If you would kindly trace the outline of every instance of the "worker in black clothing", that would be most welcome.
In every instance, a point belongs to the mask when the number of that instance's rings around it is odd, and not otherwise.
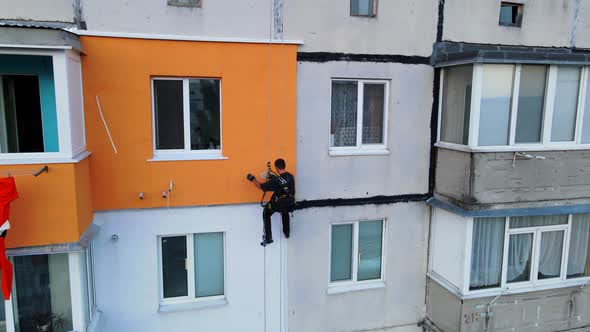
[[[273,194],[269,202],[264,205],[263,213],[264,233],[264,237],[261,245],[264,246],[273,242],[271,227],[271,216],[276,212],[280,212],[282,217],[283,233],[287,239],[290,235],[290,223],[289,212],[292,212],[295,204],[295,180],[293,175],[286,171],[286,162],[282,159],[277,159],[274,164],[276,169],[276,174],[270,174],[264,183],[260,183],[253,175],[248,174],[247,179],[251,181],[256,187],[266,192],[271,191]]]

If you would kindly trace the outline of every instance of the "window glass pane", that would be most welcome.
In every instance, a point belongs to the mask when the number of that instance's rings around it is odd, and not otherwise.
[[[203,233],[194,235],[195,281],[196,297],[216,296],[224,294],[224,246],[223,233]]]
[[[184,149],[184,138],[183,93],[183,84],[182,80],[153,80],[154,94],[155,129],[156,141],[156,149]]]
[[[569,253],[567,273],[567,278],[573,278],[590,276],[590,214],[577,214],[572,216],[572,222],[570,236]]]
[[[539,257],[538,279],[540,280],[560,277],[562,255],[563,251],[563,247],[564,231],[553,231],[549,232],[541,232],[541,241]]]
[[[381,278],[382,239],[383,225],[383,221],[379,220],[380,221],[367,221],[359,223],[358,260],[358,273],[357,280],[360,281]]]
[[[547,66],[536,66],[522,65],[519,92],[516,131],[516,135],[515,139],[516,143],[530,143],[541,142],[541,138],[543,119],[544,104],[546,80]]]
[[[44,147],[40,92],[39,78],[35,75],[6,75],[0,77],[0,114],[4,114],[0,118],[0,151],[9,153],[28,152],[44,152]]]
[[[332,225],[331,252],[331,281],[351,280],[352,254],[352,244],[353,224],[345,224],[341,225]]]
[[[502,4],[500,14],[500,18],[499,22],[504,25],[510,25],[515,23],[515,18],[513,14],[515,6]]]
[[[587,84],[588,82],[588,87],[586,90],[586,95],[584,108],[583,123],[581,142],[584,143],[590,143],[590,75],[588,78]]]
[[[472,77],[473,68],[470,64],[469,66],[462,66],[447,68],[444,73],[442,109],[441,124],[441,141],[466,145],[468,142],[471,99]]]
[[[556,93],[554,106],[552,127],[551,134],[551,141],[555,142],[566,141],[574,141],[575,128],[578,100],[579,86],[581,67],[572,67],[560,66],[557,74]]]
[[[385,88],[385,84],[379,84],[365,83],[364,86],[363,109],[363,121],[362,144],[378,144],[383,143],[384,108]]]
[[[507,279],[507,283],[530,281],[531,271],[532,247],[533,233],[526,233],[524,234],[520,234],[510,235],[508,256]]]
[[[82,270],[82,281],[81,279],[83,290],[83,297],[82,301],[84,301],[85,305],[84,315],[84,319],[87,325],[90,321],[91,317],[91,308],[89,305],[89,299],[90,293],[89,295],[88,280],[89,272],[87,266],[87,255],[86,251],[82,252],[83,253],[78,253],[81,259],[80,262]]]
[[[512,229],[518,228],[535,227],[555,225],[566,225],[568,222],[568,215],[552,215],[550,216],[529,216],[511,217],[509,227]]]
[[[501,282],[505,221],[505,217],[498,217],[496,218],[476,218],[474,219],[470,280],[470,290],[499,287]]]
[[[508,145],[512,90],[513,88],[514,65],[483,65],[483,71],[482,94],[481,102],[479,128],[479,146]]]
[[[358,83],[349,81],[332,81],[331,128],[331,146],[336,147],[353,146],[357,146],[357,113]]]
[[[164,298],[187,296],[188,294],[188,287],[186,266],[187,250],[185,236],[175,236],[171,237],[163,237],[161,240],[162,254],[163,284]]]
[[[351,15],[358,16],[373,16],[373,1],[375,0],[351,0]]]
[[[16,291],[12,294],[15,318],[16,330],[21,332],[38,331],[37,325],[50,331],[52,327],[63,326],[58,331],[69,331],[73,329],[72,322],[72,310],[70,288],[68,254],[53,254],[51,255],[14,256],[14,280]]]
[[[211,79],[189,80],[190,114],[191,150],[221,149],[220,124],[220,81]]]

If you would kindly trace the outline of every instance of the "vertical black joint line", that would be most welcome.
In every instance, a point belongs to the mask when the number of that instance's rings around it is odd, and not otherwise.
[[[430,155],[429,176],[428,193],[433,196],[434,192],[436,183],[436,173],[437,151],[436,147],[433,145],[436,143],[438,135],[438,120],[439,104],[440,88],[440,84],[441,68],[434,68],[433,89],[433,98],[431,114],[430,127],[430,145]]]
[[[436,42],[441,42],[443,38],[444,17],[444,14],[445,0],[439,0],[438,8],[438,12],[437,31]]]

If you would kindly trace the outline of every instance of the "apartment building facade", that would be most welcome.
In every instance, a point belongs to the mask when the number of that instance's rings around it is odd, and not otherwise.
[[[439,108],[435,171],[436,181],[433,197],[429,201],[433,208],[432,216],[427,307],[427,325],[433,330],[456,331],[583,331],[590,326],[589,258],[590,220],[588,205],[586,158],[588,147],[588,41],[587,31],[590,8],[583,1],[522,1],[477,3],[470,1],[445,1],[440,9],[441,29],[431,60],[436,72]]]

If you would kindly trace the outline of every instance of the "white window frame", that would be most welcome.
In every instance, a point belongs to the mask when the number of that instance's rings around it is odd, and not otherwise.
[[[96,301],[95,284],[96,286],[94,274],[95,269],[93,257],[94,253],[94,249],[92,243],[90,243],[84,254],[86,261],[87,281],[88,296],[89,320],[91,322],[95,316],[97,308]]]
[[[205,160],[228,159],[222,155],[223,147],[222,90],[222,79],[214,77],[164,77],[154,76],[150,78],[151,94],[152,116],[152,135],[153,157],[147,161],[164,161],[187,160]],[[219,81],[219,90],[220,148],[207,150],[191,150],[190,115],[190,107],[189,80],[215,80]],[[183,86],[182,90],[183,98],[183,125],[184,149],[157,149],[156,144],[157,137],[156,128],[155,97],[154,80],[160,80],[181,81]]]
[[[386,218],[375,218],[373,219],[368,219],[330,223],[328,247],[328,285],[327,294],[333,294],[344,293],[352,291],[381,288],[385,288],[385,271],[386,259],[385,255],[386,251],[386,235],[387,225]],[[381,273],[380,278],[368,280],[358,281],[359,231],[359,224],[368,221],[382,221],[381,266]],[[331,250],[332,238],[332,227],[339,225],[353,225],[352,251],[353,255],[351,265],[351,280],[331,281],[331,260],[332,254]]]
[[[331,146],[331,127],[328,136],[329,154],[331,156],[364,155],[377,155],[388,154],[387,143],[388,121],[390,86],[390,81],[385,79],[363,79],[341,78],[334,77],[330,81],[330,117],[332,116],[331,101],[333,83],[338,81],[349,82],[357,82],[357,125],[356,146],[339,147]],[[384,84],[384,98],[383,121],[383,143],[379,144],[362,144],[363,117],[364,95],[364,84]]]
[[[447,142],[441,140],[441,131],[443,107],[444,76],[446,68],[441,71],[440,79],[437,140],[434,146],[468,152],[496,152],[529,151],[578,150],[585,150],[590,149],[590,143],[585,144],[581,142],[588,81],[590,70],[590,66],[570,65],[581,69],[575,129],[574,140],[569,142],[551,142],[551,134],[553,112],[556,93],[556,84],[558,69],[567,65],[531,64],[535,65],[543,65],[547,67],[547,78],[544,99],[543,121],[541,131],[541,143],[515,143],[518,102],[522,64],[512,64],[515,70],[514,74],[509,126],[509,145],[483,146],[478,146],[479,134],[480,110],[483,84],[483,65],[495,65],[475,63],[473,67],[471,108],[469,128],[469,137],[467,145]]]
[[[473,243],[473,225],[475,218],[470,219],[467,231],[467,252],[465,265],[466,269],[464,276],[465,280],[464,284],[463,293],[468,298],[484,296],[492,296],[505,293],[517,293],[537,291],[548,289],[584,285],[590,283],[590,276],[567,279],[567,268],[569,256],[570,235],[573,215],[569,214],[567,224],[559,225],[538,226],[522,228],[509,228],[511,217],[505,217],[505,224],[503,254],[501,281],[500,287],[472,290],[469,289]],[[532,233],[533,239],[531,263],[531,276],[529,281],[513,283],[507,283],[507,271],[509,244],[510,235]],[[549,231],[564,231],[560,277],[556,278],[540,280],[538,278],[539,258],[541,239],[541,234]]]
[[[224,231],[214,231],[210,232],[175,234],[157,235],[158,265],[158,277],[159,311],[162,312],[213,307],[215,307],[227,304],[227,282],[226,235]],[[223,238],[223,260],[224,272],[223,270],[224,286],[223,295],[200,297],[196,297],[195,278],[194,235],[206,233],[221,233]],[[185,236],[187,255],[186,260],[187,286],[187,295],[178,297],[164,298],[162,247],[162,238],[170,237]]]

